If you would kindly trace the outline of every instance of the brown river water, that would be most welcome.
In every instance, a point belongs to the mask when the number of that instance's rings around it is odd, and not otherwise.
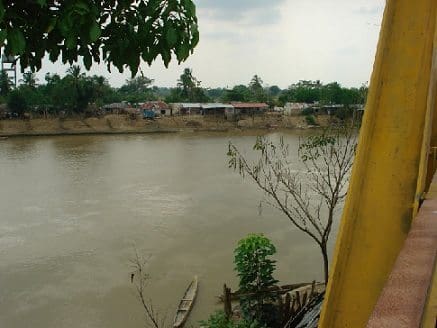
[[[218,133],[170,134],[12,138],[0,142],[0,327],[10,328],[87,327],[144,327],[144,315],[130,280],[131,262],[136,250],[148,258],[147,269],[151,276],[147,295],[153,299],[154,305],[172,321],[176,307],[186,287],[194,275],[199,276],[199,294],[187,326],[194,326],[220,306],[215,297],[221,293],[224,282],[236,289],[237,281],[233,268],[233,252],[238,240],[251,232],[264,232],[278,249],[276,278],[285,283],[309,281],[322,278],[320,255],[312,241],[294,229],[282,214],[265,206],[260,214],[258,206],[263,194],[252,184],[227,167],[227,144],[230,139],[249,154],[256,136]],[[285,137],[293,152],[298,146],[299,132],[286,132]],[[278,138],[281,133],[272,133],[271,138]]]

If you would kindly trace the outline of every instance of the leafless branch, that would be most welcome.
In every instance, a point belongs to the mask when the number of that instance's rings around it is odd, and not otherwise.
[[[319,135],[311,136],[300,141],[300,146],[297,156],[303,165],[304,170],[298,171],[290,159],[289,148],[282,138],[277,144],[264,137],[258,137],[253,149],[259,155],[258,159],[250,163],[234,144],[230,143],[228,148],[229,166],[238,172],[243,177],[250,177],[265,194],[267,198],[264,202],[282,212],[296,228],[308,235],[320,246],[324,259],[325,280],[328,276],[327,243],[331,231],[335,213],[338,206],[344,199],[346,194],[346,188],[356,148],[356,131],[350,126],[340,128],[328,129]],[[326,216],[321,214],[326,212]]]
[[[163,328],[167,327],[166,322],[167,316],[165,312],[162,316],[155,308],[153,304],[152,299],[146,296],[146,289],[150,276],[145,270],[147,259],[141,258],[136,250],[135,252],[135,258],[131,259],[131,263],[133,270],[131,274],[131,281],[135,286],[137,293],[138,298],[144,310],[145,314],[146,323],[146,327]]]

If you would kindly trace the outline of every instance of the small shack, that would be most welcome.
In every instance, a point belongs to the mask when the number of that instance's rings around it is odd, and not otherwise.
[[[315,104],[305,103],[291,102],[287,102],[284,107],[284,114],[290,116],[296,116],[302,114],[303,111],[312,107]]]
[[[240,102],[232,102],[231,105],[237,110],[238,110],[240,115],[248,115],[252,116],[257,115],[261,115],[263,114],[268,110],[269,106],[265,103],[258,103],[246,102],[248,103]]]
[[[202,111],[202,104],[198,103],[177,103],[179,104],[174,104],[174,107],[178,108],[180,115],[200,115]]]
[[[207,104],[202,104],[202,111],[203,115],[214,116],[221,116],[225,117],[227,112],[234,113],[234,106],[230,105],[231,104],[215,103],[205,103]]]
[[[327,105],[321,106],[321,108],[316,108],[320,110],[317,113],[323,112],[329,115],[334,115],[340,111],[345,109],[345,106],[341,104],[329,104]]]
[[[127,108],[131,108],[130,107],[129,103],[125,102],[121,102],[117,103],[114,103],[103,105],[102,108],[104,114],[122,114],[126,113]]]
[[[162,101],[148,101],[150,102],[146,102],[141,105],[141,108],[143,112],[148,111],[148,112],[153,111],[156,117],[157,116],[170,116],[174,113],[172,113],[172,108],[166,103]]]

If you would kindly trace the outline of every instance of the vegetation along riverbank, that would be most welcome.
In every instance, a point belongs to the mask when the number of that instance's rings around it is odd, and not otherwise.
[[[306,116],[287,116],[274,113],[265,113],[267,114],[256,117],[243,118],[237,121],[231,121],[216,117],[212,118],[199,115],[164,117],[153,120],[147,120],[143,119],[139,116],[133,118],[128,115],[118,115],[114,114],[98,117],[80,118],[82,117],[35,119],[14,119],[0,120],[0,136],[9,136],[57,135],[92,134],[115,134],[167,132],[216,131],[236,131],[256,129],[304,129],[316,126],[308,123]],[[317,126],[327,126],[336,119],[327,115],[314,116]]]

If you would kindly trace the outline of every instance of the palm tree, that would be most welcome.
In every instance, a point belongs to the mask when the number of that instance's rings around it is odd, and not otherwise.
[[[12,89],[13,83],[7,72],[2,70],[1,72],[0,70],[0,95],[2,96],[6,96]]]
[[[30,71],[28,72],[23,73],[23,78],[19,80],[21,81],[24,85],[26,85],[32,88],[35,88],[37,84],[38,79],[35,77],[35,73],[34,73]]]
[[[76,65],[73,65],[69,68],[68,68],[66,72],[68,76],[70,76],[73,80],[75,86],[77,86],[79,81],[84,78],[85,78],[85,73],[82,73],[81,70],[80,66]]]

